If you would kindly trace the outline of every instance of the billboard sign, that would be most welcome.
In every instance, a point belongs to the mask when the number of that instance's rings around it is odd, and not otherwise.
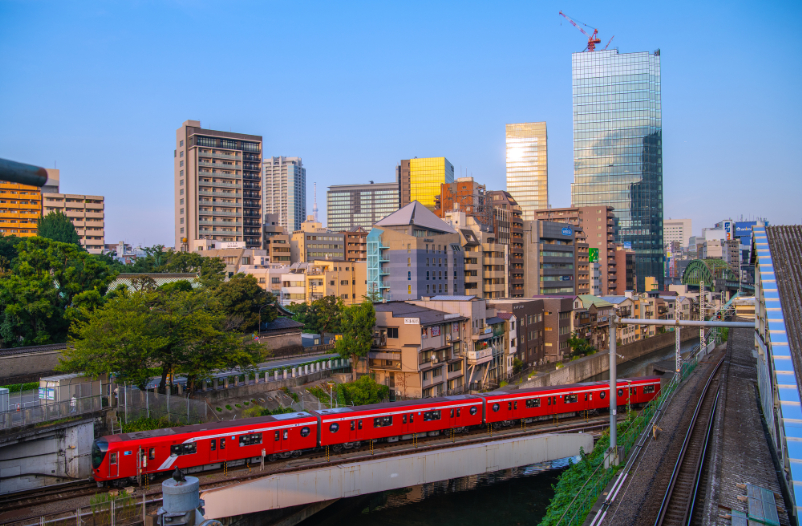
[[[594,262],[598,261],[598,257],[599,249],[597,248],[589,248],[589,262],[593,263]]]
[[[565,236],[571,236],[572,234],[572,229],[569,227],[563,227],[561,233]]]
[[[725,240],[729,240],[733,239],[733,222],[728,220],[727,221],[723,221],[723,229],[725,233]]]
[[[755,221],[749,221],[747,222],[735,222],[735,228],[734,235],[738,238],[751,238],[752,228],[758,223]]]
[[[631,250],[632,249],[632,245],[631,241],[625,241],[623,244],[625,249]]]

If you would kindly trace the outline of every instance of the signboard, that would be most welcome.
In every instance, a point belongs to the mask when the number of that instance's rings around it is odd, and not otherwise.
[[[55,388],[43,388],[39,387],[39,400],[55,400]]]
[[[599,249],[597,248],[589,248],[589,262],[593,263],[594,262],[598,261],[598,257]]]
[[[420,324],[420,322],[419,318],[404,318],[404,322],[405,324],[418,325]]]
[[[625,241],[623,244],[625,249],[631,250],[632,249],[632,245],[631,241]]]
[[[431,335],[432,337],[439,336],[440,334],[440,326],[433,326],[431,329]]]
[[[723,227],[725,234],[725,240],[729,240],[733,239],[733,226],[732,221],[723,221]]]
[[[216,244],[218,249],[233,249],[246,248],[246,245],[244,241],[237,241],[233,242],[217,242]]]
[[[492,328],[488,326],[484,330],[484,334],[491,334],[492,332]]]
[[[751,238],[752,227],[758,223],[755,221],[748,221],[746,222],[736,222],[735,225],[734,235],[738,238]]]
[[[567,275],[569,276],[564,275],[562,276],[561,277],[561,281],[571,281],[573,280],[573,276]]]
[[[571,236],[572,234],[572,229],[569,227],[563,227],[561,231],[562,235],[567,236]]]

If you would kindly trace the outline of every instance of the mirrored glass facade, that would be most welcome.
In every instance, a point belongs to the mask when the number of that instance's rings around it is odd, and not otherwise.
[[[572,206],[607,205],[614,207],[615,224],[614,235],[616,242],[630,244],[637,254],[638,291],[644,291],[644,281],[647,276],[656,277],[663,289],[663,216],[661,95],[660,54],[644,52],[620,54],[615,50],[574,53],[572,57],[574,152],[574,182],[572,186]]]
[[[338,185],[330,186],[327,193],[327,228],[335,232],[349,231],[357,227],[362,227],[369,231],[376,222],[399,209],[399,191],[397,183],[379,183],[377,184],[349,185]]]
[[[524,220],[531,220],[535,218],[534,211],[540,209],[546,209],[548,205],[548,169],[547,146],[547,130],[545,122],[506,124],[506,178],[507,190],[521,207]]]
[[[409,159],[410,202],[416,200],[431,210],[435,210],[435,196],[440,196],[441,183],[452,183],[454,179],[454,167],[445,157]]]

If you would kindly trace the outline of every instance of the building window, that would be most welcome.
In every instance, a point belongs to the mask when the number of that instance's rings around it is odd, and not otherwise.
[[[184,210],[182,207],[180,210],[180,214],[184,215],[182,214],[184,214]]]
[[[180,157],[182,158],[184,157],[184,153],[182,150],[180,153]]]
[[[399,336],[398,332],[398,328],[396,327],[394,328],[392,327],[387,329],[387,337],[390,338],[397,339]]]
[[[182,234],[184,233],[184,229],[183,226],[180,230],[180,233]]]
[[[180,142],[180,147],[183,147],[184,143],[184,142],[182,139]]]
[[[430,278],[430,273],[428,270],[426,273],[426,280],[429,280]]]
[[[180,201],[180,205],[183,205],[184,204],[184,200],[183,197]]]
[[[184,171],[182,170],[180,170],[180,177],[183,177],[184,175]]]
[[[411,281],[411,271],[408,271],[408,281]]]
[[[184,166],[184,162],[182,159],[180,162],[180,166],[182,167]]]
[[[180,218],[180,224],[184,224],[184,218]]]

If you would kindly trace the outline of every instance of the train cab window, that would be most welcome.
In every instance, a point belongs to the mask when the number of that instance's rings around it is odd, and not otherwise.
[[[247,446],[254,445],[262,443],[262,433],[253,433],[255,434],[241,435],[239,439],[239,446]]]
[[[149,450],[148,459],[151,460],[155,460],[155,448],[150,448]]]
[[[496,403],[494,405],[493,403],[492,409],[494,412],[498,412],[500,408],[500,404]]]
[[[540,399],[538,398],[532,398],[534,399],[530,399],[526,400],[526,407],[529,408],[535,408],[540,407]]]
[[[392,416],[388,416],[386,417],[382,417],[374,418],[374,428],[385,427],[391,426],[392,424]]]
[[[478,409],[476,406],[472,406],[469,411],[471,415],[476,415],[477,411],[478,413]]]
[[[332,423],[331,425],[330,423],[329,429],[331,433],[335,433],[338,431],[339,427],[340,426],[336,423]],[[353,425],[352,428],[353,430]]]
[[[110,459],[109,461],[111,465],[116,465],[117,463],[117,454],[116,452],[114,453],[110,453],[109,458]]]
[[[309,436],[310,432],[311,432],[309,427],[303,427],[300,432],[301,437],[305,437]]]
[[[193,454],[197,452],[197,444],[193,442],[194,443],[185,444],[183,445],[183,449],[182,454],[185,455]]]
[[[440,420],[441,418],[441,412],[438,410],[434,411],[432,411],[424,412],[423,417],[424,421],[429,421]]]
[[[655,387],[654,385],[650,385],[648,386],[644,386],[643,391],[644,394],[654,393],[655,391]]]
[[[618,389],[617,392],[618,397],[622,397],[623,395],[623,389]]]
[[[566,404],[570,404],[575,403],[578,401],[578,397],[575,393],[574,395],[566,395],[564,400]]]
[[[170,450],[171,454],[171,456],[180,456],[182,453],[182,446],[180,445],[172,445]]]
[[[407,416],[406,414],[402,416],[402,422],[403,424],[407,424]]]
[[[212,439],[211,441],[210,448],[211,451],[216,451],[217,440],[216,439]]]

